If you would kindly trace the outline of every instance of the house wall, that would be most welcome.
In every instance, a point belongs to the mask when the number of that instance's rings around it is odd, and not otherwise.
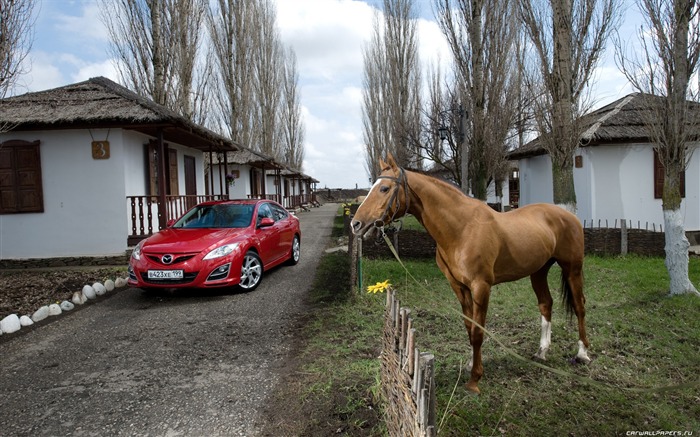
[[[505,211],[507,206],[509,208],[509,186],[507,180],[501,184],[502,197],[496,197],[496,183],[492,180],[487,187],[487,204],[501,204],[501,211]]]
[[[542,155],[524,159],[519,161],[520,189],[520,196],[519,207],[535,203],[552,203],[553,199],[551,165],[550,156]]]
[[[653,186],[653,148],[647,144],[633,144],[621,146],[605,145],[580,148],[576,153],[582,156],[582,167],[573,169],[577,200],[577,215],[582,221],[613,225],[623,219],[629,220],[634,227],[658,226],[663,224],[662,199],[654,199]],[[539,156],[520,160],[520,205],[542,202],[552,202],[553,197],[552,190],[551,161],[549,156]],[[685,229],[689,231],[700,230],[700,153],[693,153],[686,174],[686,196],[681,203],[681,212],[685,220]]]
[[[123,255],[126,247],[127,223],[124,219],[125,199],[125,162],[126,158],[121,131],[115,130],[109,131],[110,158],[103,160],[92,159],[91,140],[103,140],[107,138],[108,131],[97,129],[92,131],[73,130],[24,132],[8,132],[0,135],[0,140],[21,139],[29,141],[40,140],[44,212],[38,213],[0,215],[0,259],[16,259],[79,256]]]
[[[224,178],[226,174],[234,170],[238,170],[240,176],[233,185],[229,185],[229,199],[245,199],[248,197],[248,193],[252,192],[251,188],[250,173],[250,166],[239,164],[228,164],[228,168],[223,170],[222,178]],[[220,195],[222,191],[220,187],[219,180],[220,168],[224,168],[223,164],[218,165],[214,165],[212,169],[214,178],[214,190],[213,194]]]
[[[27,259],[32,258],[117,256],[125,254],[131,222],[126,196],[142,196],[148,193],[147,168],[144,146],[151,138],[135,132],[118,129],[92,129],[0,133],[0,141],[19,139],[30,141],[41,140],[40,149],[44,207],[44,213],[14,214],[0,215],[0,259]],[[197,193],[204,194],[203,153],[198,150],[175,144],[168,145],[177,150],[180,194],[185,192],[184,155],[195,156]],[[108,140],[110,145],[110,158],[102,160],[92,159],[92,140]],[[158,212],[154,206],[152,213],[155,218]]]

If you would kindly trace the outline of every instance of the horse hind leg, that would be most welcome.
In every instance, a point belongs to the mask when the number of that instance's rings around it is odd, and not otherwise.
[[[589,342],[587,338],[585,323],[585,297],[583,291],[583,279],[582,266],[579,265],[574,267],[562,266],[562,291],[568,312],[572,312],[577,316],[579,334],[578,349],[575,359],[580,362],[587,364],[592,362],[588,354]]]
[[[538,305],[541,315],[541,333],[539,349],[533,356],[534,359],[546,360],[546,356],[551,344],[551,319],[553,299],[552,299],[547,280],[547,276],[550,268],[553,263],[552,259],[539,270],[530,276],[532,286],[538,300]]]

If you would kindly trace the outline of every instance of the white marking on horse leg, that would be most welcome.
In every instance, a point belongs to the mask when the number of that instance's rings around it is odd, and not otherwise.
[[[578,343],[579,348],[576,357],[577,360],[582,363],[587,364],[591,362],[591,360],[588,355],[588,352],[586,348],[581,340],[579,340]]]
[[[542,360],[546,360],[546,354],[550,348],[551,342],[551,322],[547,321],[544,316],[541,316],[541,335],[539,351],[534,355],[534,357]]]

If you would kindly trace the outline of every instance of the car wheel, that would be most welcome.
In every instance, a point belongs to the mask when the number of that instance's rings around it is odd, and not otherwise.
[[[290,258],[287,263],[291,265],[295,265],[299,262],[300,258],[300,240],[299,236],[295,235],[292,244],[291,252],[290,254]]]
[[[252,291],[258,286],[261,281],[263,273],[263,265],[258,255],[253,251],[249,251],[244,255],[241,271],[241,276],[239,286],[242,289],[246,291]]]

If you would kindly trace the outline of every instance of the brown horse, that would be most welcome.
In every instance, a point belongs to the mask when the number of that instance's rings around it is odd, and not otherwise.
[[[437,243],[436,261],[460,301],[472,349],[471,376],[466,388],[479,394],[478,383],[483,374],[481,350],[484,332],[476,324],[484,328],[491,287],[495,284],[512,281],[529,276],[538,301],[541,318],[541,336],[539,349],[535,357],[544,360],[551,342],[551,317],[553,300],[547,282],[548,271],[555,261],[562,268],[562,294],[569,313],[577,315],[579,336],[577,360],[590,363],[587,350],[589,346],[585,328],[585,298],[583,292],[582,266],[584,255],[584,239],[582,225],[576,216],[557,206],[549,204],[532,204],[507,213],[498,213],[481,201],[469,197],[453,186],[438,179],[398,167],[390,155],[385,162],[380,159],[381,173],[355,215],[351,225],[354,234],[367,236],[369,230],[382,227],[408,213],[415,216]]]

